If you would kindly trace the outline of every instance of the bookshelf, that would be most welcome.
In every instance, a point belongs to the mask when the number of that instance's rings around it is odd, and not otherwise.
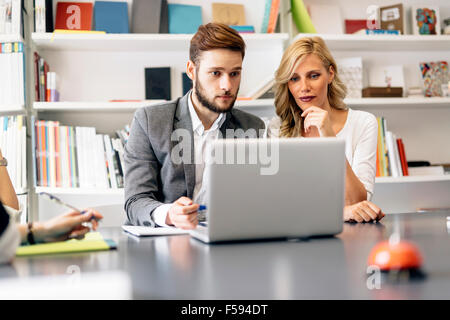
[[[82,51],[154,51],[158,52],[186,50],[192,37],[192,34],[72,34],[32,33],[32,39],[37,48],[45,50],[50,50],[67,51],[71,50]],[[287,34],[244,34],[242,35],[247,45],[249,50],[255,49],[260,50],[269,49],[280,44],[289,39]]]
[[[421,35],[364,35],[342,34],[337,35],[331,34],[322,34],[321,36],[326,42],[330,50],[361,51],[373,51],[377,52],[396,51],[405,51],[409,52],[416,51],[449,51],[450,35],[433,35],[429,36]],[[317,36],[317,34],[299,34],[292,40],[295,40],[301,37],[308,37]]]
[[[30,33],[28,45],[49,63],[50,71],[57,72],[61,102],[30,102],[30,110],[36,119],[58,121],[63,125],[96,127],[97,133],[115,135],[115,131],[131,123],[135,109],[162,101],[134,101],[145,99],[144,69],[148,67],[171,67],[171,79],[172,99],[182,96],[181,73],[185,71],[191,34],[70,34]],[[240,91],[244,95],[258,83],[274,72],[289,38],[288,34],[242,34],[247,46],[243,67],[243,76]],[[114,203],[118,214],[123,216],[123,189],[62,188],[35,187],[32,194],[36,200],[33,207],[37,209],[34,218],[46,219],[65,209],[56,207],[36,195],[40,192],[47,192],[57,195],[62,199],[81,207],[96,207]],[[262,18],[258,13],[264,9],[264,2],[259,2],[246,9],[247,23],[255,25],[255,29],[259,31]],[[210,2],[205,0],[181,0],[176,3],[202,5],[203,22],[211,21]],[[258,101],[238,101],[235,106],[255,109],[273,106],[273,99]],[[121,102],[111,102],[111,100],[133,100]]]

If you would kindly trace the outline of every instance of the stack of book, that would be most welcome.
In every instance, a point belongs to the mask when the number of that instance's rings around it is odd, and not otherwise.
[[[23,48],[23,43],[19,42],[13,43],[0,43],[0,111],[2,107],[9,108],[12,106],[23,106],[25,101],[24,64],[25,62]]]
[[[25,117],[21,115],[9,116],[0,117],[0,147],[3,156],[7,159],[8,163],[7,169],[15,190],[25,189],[27,186],[26,163],[26,121]]]
[[[34,127],[32,139],[35,179],[35,185],[45,187],[80,188],[114,189],[123,188],[123,163],[124,145],[128,136],[129,128],[118,131],[119,138],[111,138],[107,135],[97,134],[94,127],[74,127],[61,125],[58,121],[49,121],[37,120],[33,119]]]
[[[395,177],[408,176],[409,174],[404,145],[401,138],[397,138],[395,134],[387,130],[385,118],[377,117],[378,125],[377,155],[376,166],[376,177],[383,177],[390,176]]]
[[[280,0],[266,0],[265,8],[262,25],[261,29],[261,33],[274,33],[277,23],[279,12]]]
[[[46,61],[36,52],[34,54],[34,65],[35,87],[35,101],[46,102],[54,102],[59,101],[59,93],[57,89],[57,78],[55,72],[50,72],[50,68]]]

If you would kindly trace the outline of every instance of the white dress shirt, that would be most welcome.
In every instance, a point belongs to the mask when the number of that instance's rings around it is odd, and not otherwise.
[[[336,136],[345,140],[345,155],[354,173],[364,185],[367,192],[367,199],[370,200],[373,195],[376,171],[377,135],[378,137],[378,124],[375,116],[367,112],[349,109],[347,119],[342,129],[338,132]],[[279,137],[279,130],[281,123],[280,118],[276,117],[270,121],[267,131],[267,136],[275,138]]]
[[[206,200],[206,189],[207,187],[204,182],[208,174],[208,169],[205,173],[205,160],[207,148],[211,141],[213,141],[219,137],[220,128],[225,120],[225,116],[222,112],[214,122],[209,130],[206,131],[196,112],[192,100],[192,93],[191,93],[188,100],[189,111],[192,123],[194,142],[194,152],[195,174],[195,185],[193,193],[193,202],[203,205],[207,205]],[[164,204],[156,208],[153,213],[153,219],[158,226],[167,226],[165,222],[169,210],[173,203],[167,203],[169,204]]]

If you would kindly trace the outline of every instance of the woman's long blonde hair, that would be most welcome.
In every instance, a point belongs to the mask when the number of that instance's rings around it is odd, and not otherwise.
[[[335,73],[333,80],[328,86],[328,90],[327,94],[330,107],[343,110],[348,109],[342,100],[346,97],[347,90],[343,82],[339,79],[337,66],[335,61],[321,37],[305,37],[296,41],[289,46],[284,53],[279,66],[275,74],[275,103],[276,113],[280,118],[281,122],[280,131],[280,137],[297,137],[301,136],[303,124],[303,118],[300,117],[301,112],[294,98],[288,88],[288,83],[300,63],[307,55],[313,54],[318,55],[328,73],[331,65]]]

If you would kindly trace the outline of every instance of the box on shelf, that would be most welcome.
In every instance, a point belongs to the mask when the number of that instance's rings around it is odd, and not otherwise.
[[[402,97],[403,95],[403,88],[399,87],[367,87],[362,90],[362,96],[365,97]]]

